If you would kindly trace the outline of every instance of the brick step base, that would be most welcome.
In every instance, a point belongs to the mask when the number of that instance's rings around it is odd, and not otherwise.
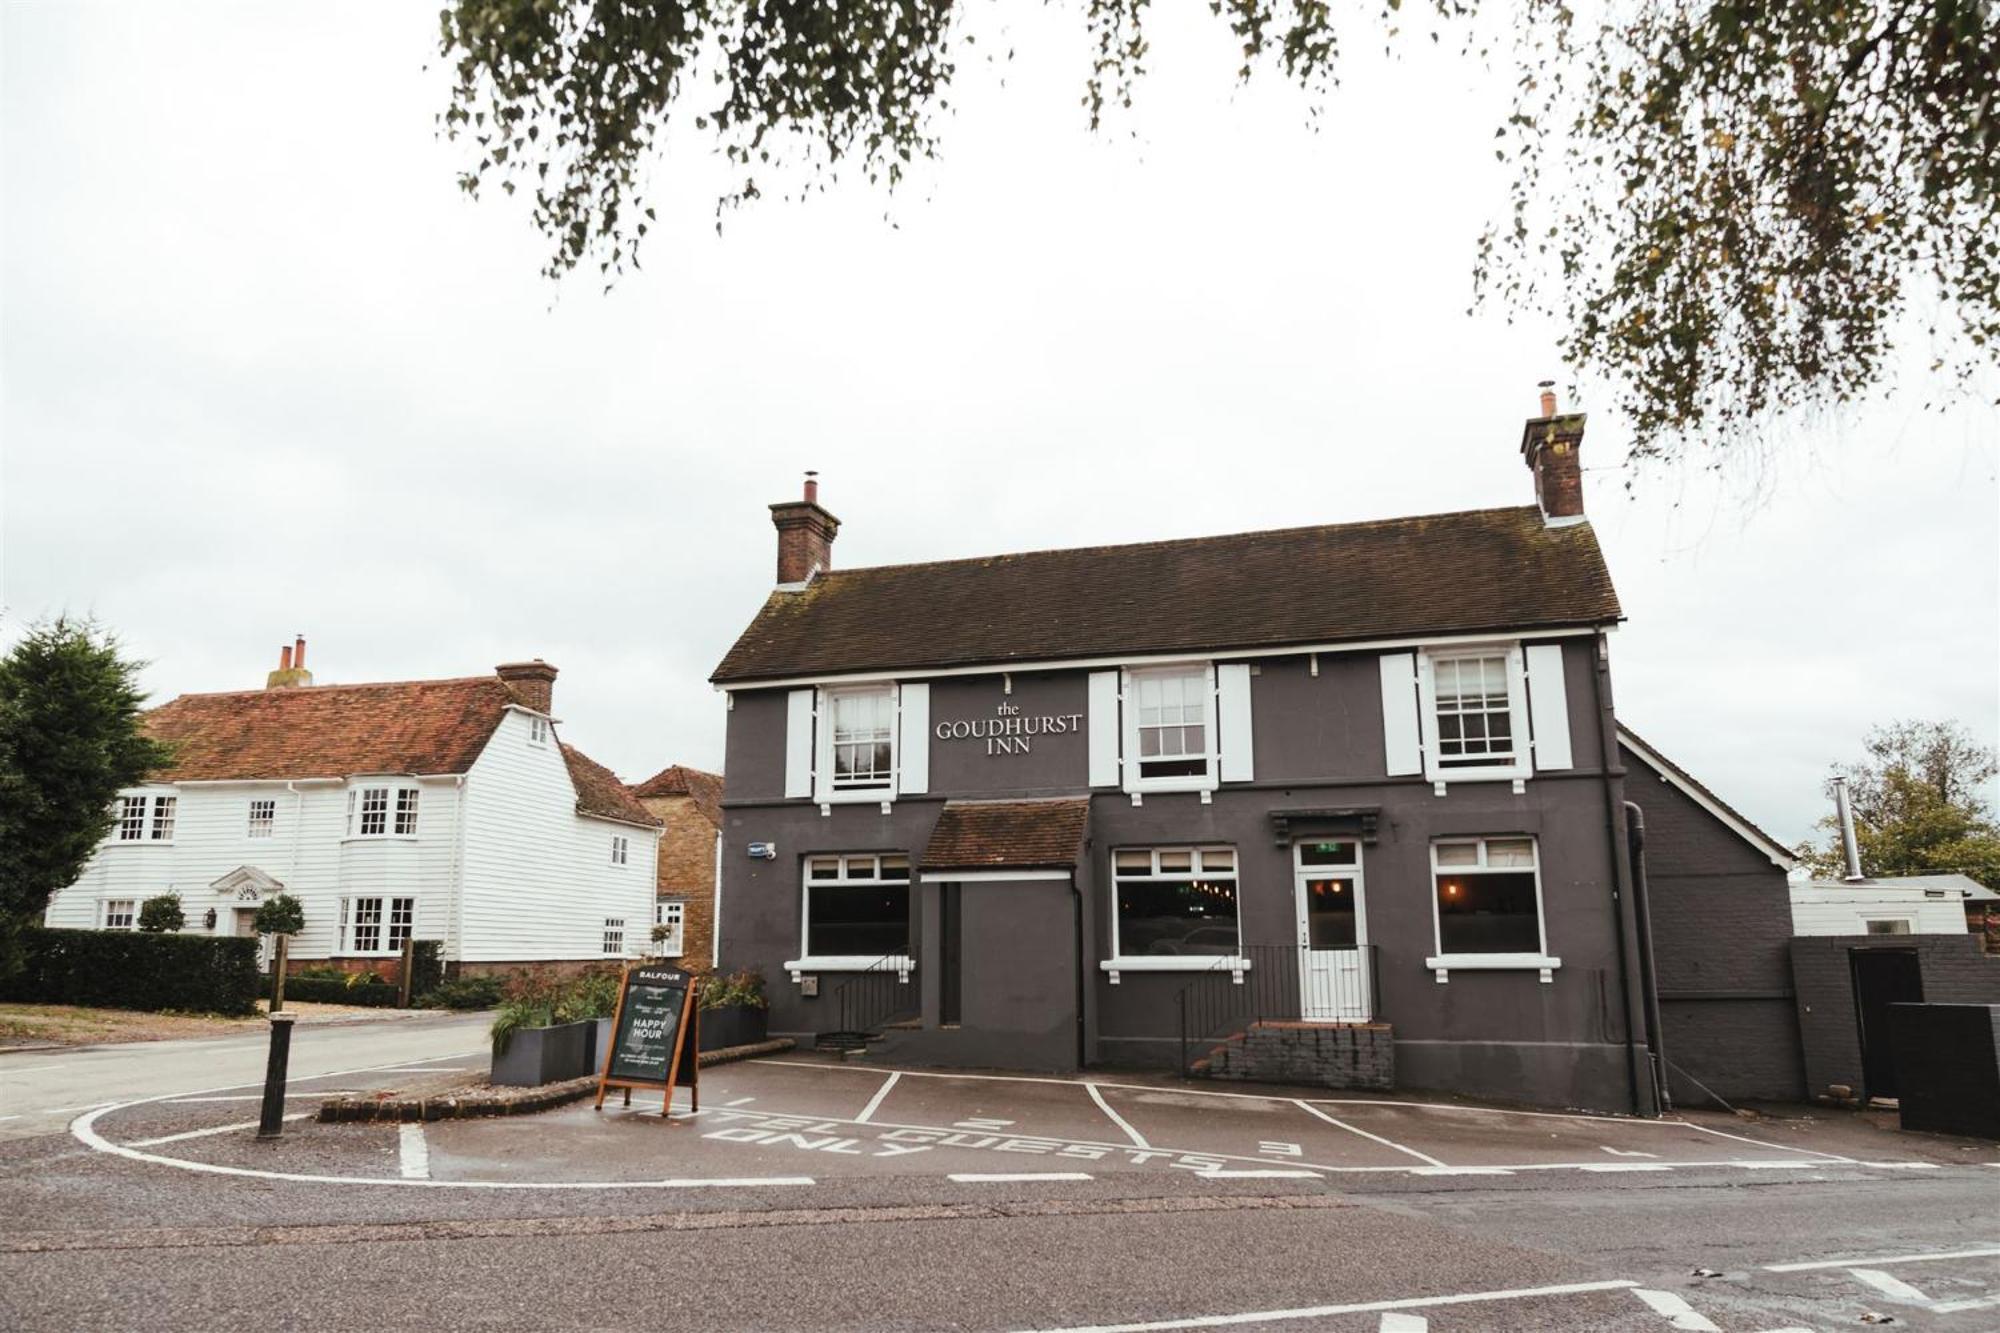
[[[1388,1090],[1395,1086],[1393,1026],[1381,1023],[1353,1024],[1289,1022],[1261,1022],[1226,1038],[1190,1065],[1190,1076],[1330,1088]]]

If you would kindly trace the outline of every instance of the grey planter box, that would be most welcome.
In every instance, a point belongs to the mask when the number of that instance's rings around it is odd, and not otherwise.
[[[611,1039],[613,1019],[607,1017],[586,1021],[586,1072],[595,1074],[601,1072]]]
[[[505,1048],[493,1057],[490,1081],[497,1086],[531,1087],[580,1077],[590,1072],[589,1057],[591,1042],[588,1030],[595,1027],[595,1022],[578,1022],[542,1028],[521,1029],[511,1035]]]
[[[764,1041],[767,1036],[768,1010],[760,1007],[732,1005],[701,1011],[699,1049],[704,1052]]]

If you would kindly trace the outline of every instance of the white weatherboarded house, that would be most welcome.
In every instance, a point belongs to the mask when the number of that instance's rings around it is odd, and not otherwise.
[[[303,639],[261,690],[182,696],[146,715],[147,732],[175,747],[169,766],[120,796],[117,823],[77,882],[55,895],[44,917],[50,927],[132,929],[144,900],[170,892],[180,895],[189,933],[251,934],[255,908],[279,891],[300,899],[307,924],[290,948],[293,960],[330,960],[357,971],[395,959],[407,937],[441,940],[445,958],[475,972],[520,964],[619,959],[644,953],[653,911],[659,820],[633,799],[613,774],[561,741],[550,706],[556,669],[540,661],[503,665],[491,676],[317,687],[303,670]]]

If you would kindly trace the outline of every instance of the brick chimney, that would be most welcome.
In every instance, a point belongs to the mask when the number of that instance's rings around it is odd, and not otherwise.
[[[1542,381],[1539,387],[1541,415],[1526,422],[1521,446],[1522,458],[1534,473],[1537,500],[1547,526],[1565,526],[1585,521],[1579,453],[1585,427],[1585,413],[1559,414],[1552,381]]]
[[[557,668],[538,658],[525,662],[507,663],[496,666],[495,673],[507,686],[517,701],[523,706],[540,713],[551,714],[553,684],[558,674]]]
[[[778,503],[770,506],[772,520],[778,533],[777,578],[778,585],[802,585],[831,567],[831,549],[840,521],[818,503],[817,472],[807,471],[802,501]]]
[[[278,669],[267,674],[266,688],[271,689],[309,686],[313,684],[313,676],[305,668],[305,641],[302,635],[296,637],[295,644],[282,647]]]

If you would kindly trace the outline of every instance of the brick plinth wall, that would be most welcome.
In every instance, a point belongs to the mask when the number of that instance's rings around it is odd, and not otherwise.
[[[1294,1022],[1258,1022],[1193,1063],[1190,1073],[1202,1077],[1343,1089],[1389,1090],[1395,1086],[1394,1028],[1386,1024],[1321,1024]]]

